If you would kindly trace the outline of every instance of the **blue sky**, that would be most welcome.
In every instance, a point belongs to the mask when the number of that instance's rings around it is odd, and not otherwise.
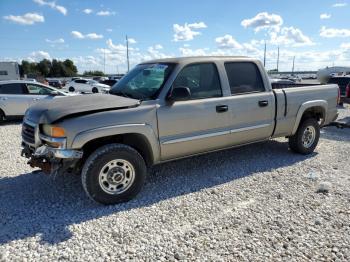
[[[315,1],[250,0],[240,1],[219,0],[187,1],[180,0],[176,1],[106,1],[88,0],[84,1],[64,0],[0,0],[0,7],[0,40],[0,60],[26,60],[37,61],[43,58],[72,59],[78,66],[80,72],[87,70],[103,70],[107,73],[123,72],[126,68],[125,53],[125,34],[129,36],[131,63],[133,65],[145,60],[173,56],[210,55],[246,55],[262,59],[265,40],[267,44],[267,69],[276,68],[277,48],[280,47],[280,70],[291,70],[294,55],[297,70],[316,70],[322,67],[336,65],[350,65],[350,28],[347,22],[350,6],[346,1],[329,0]]]

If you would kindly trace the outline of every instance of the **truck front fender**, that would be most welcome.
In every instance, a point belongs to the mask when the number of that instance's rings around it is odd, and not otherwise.
[[[296,132],[299,126],[301,120],[303,116],[306,111],[312,108],[321,108],[323,112],[323,122],[326,118],[326,115],[328,106],[328,102],[324,100],[315,100],[313,101],[309,101],[302,104],[299,109],[297,114],[295,123],[292,131],[292,135],[294,135]]]
[[[131,134],[138,134],[144,136],[148,141],[152,151],[153,159],[156,163],[160,157],[160,150],[158,140],[156,135],[154,131],[150,125],[143,123],[136,123],[134,124],[124,124],[97,128],[84,131],[81,132],[76,135],[72,143],[72,148],[79,149],[83,147],[87,143],[95,139],[112,136],[118,135]]]

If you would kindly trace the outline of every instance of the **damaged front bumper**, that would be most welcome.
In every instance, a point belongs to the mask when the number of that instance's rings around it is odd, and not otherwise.
[[[23,148],[21,154],[21,155],[29,159],[28,163],[32,168],[37,167],[46,173],[51,174],[57,173],[59,170],[64,171],[68,169],[74,163],[80,160],[83,156],[83,152],[79,150],[68,149],[58,148],[53,148],[46,145],[43,145],[35,149],[25,143],[22,144]]]
[[[67,159],[78,159],[82,158],[83,153],[82,151],[69,149],[54,148],[44,145],[39,147],[35,150],[35,151],[33,155],[35,157],[46,157],[50,158]]]

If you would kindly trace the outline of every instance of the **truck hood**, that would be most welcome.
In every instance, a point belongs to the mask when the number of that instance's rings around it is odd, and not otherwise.
[[[42,100],[29,108],[26,112],[24,120],[30,121],[30,122],[43,124],[46,123],[50,124],[66,118],[106,111],[129,108],[138,106],[141,102],[138,100],[113,95],[101,94],[91,94],[89,95],[82,95],[61,97],[58,99]]]

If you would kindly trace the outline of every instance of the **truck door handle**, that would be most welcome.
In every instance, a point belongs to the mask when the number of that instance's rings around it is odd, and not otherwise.
[[[228,111],[228,106],[226,105],[220,105],[216,106],[216,112],[219,113],[225,112]]]
[[[5,100],[9,99],[6,97],[4,97],[0,99],[1,100],[5,101]]]
[[[264,107],[268,106],[268,101],[266,100],[261,100],[263,101],[259,101],[259,105],[260,107]]]

